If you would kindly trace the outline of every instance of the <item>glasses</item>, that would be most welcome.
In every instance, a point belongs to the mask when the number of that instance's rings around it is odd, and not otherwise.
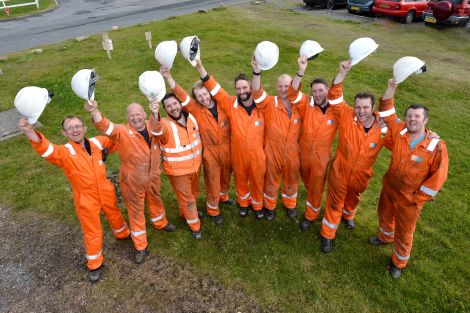
[[[84,125],[82,124],[83,125],[79,125],[71,126],[65,129],[67,132],[71,133],[75,130],[76,131],[82,129]]]

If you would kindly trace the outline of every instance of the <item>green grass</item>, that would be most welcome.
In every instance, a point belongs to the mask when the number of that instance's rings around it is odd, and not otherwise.
[[[57,6],[55,0],[39,0],[39,10],[36,5],[30,5],[10,8],[10,14],[8,15],[2,10],[0,13],[0,21],[5,20],[13,19],[15,18],[33,15],[46,12],[51,10]],[[10,0],[5,2],[6,5],[12,5],[28,3],[33,2],[32,0]],[[0,5],[0,9],[4,6]]]
[[[162,177],[162,193],[169,219],[181,229],[174,234],[149,233],[151,249],[189,263],[202,275],[213,275],[228,285],[244,289],[271,312],[470,312],[470,240],[470,213],[468,209],[470,184],[470,160],[469,135],[470,45],[467,33],[459,29],[438,30],[421,27],[409,27],[399,24],[353,24],[266,6],[211,10],[208,14],[195,14],[137,26],[110,33],[115,48],[109,61],[100,45],[100,35],[81,42],[68,41],[44,47],[43,54],[15,53],[0,65],[5,73],[0,78],[0,110],[10,109],[17,90],[27,85],[36,85],[54,90],[56,95],[39,120],[45,125],[41,129],[53,142],[64,142],[58,128],[62,117],[69,114],[80,114],[88,119],[82,108],[82,102],[70,90],[70,78],[79,68],[96,68],[101,78],[96,87],[97,98],[103,112],[115,122],[125,122],[125,107],[134,100],[146,105],[147,101],[138,89],[137,78],[143,71],[157,69],[152,50],[148,49],[144,36],[145,31],[153,31],[155,41],[179,39],[196,33],[201,39],[201,52],[206,69],[214,74],[226,89],[232,93],[232,78],[241,72],[251,73],[250,58],[256,44],[263,40],[271,40],[280,46],[280,59],[275,68],[262,74],[263,86],[273,94],[276,77],[283,72],[294,74],[299,46],[306,38],[318,41],[326,50],[309,67],[304,78],[304,87],[313,77],[322,76],[331,81],[336,73],[340,61],[347,58],[349,44],[358,37],[366,36],[374,38],[380,46],[376,53],[354,67],[345,82],[345,99],[351,103],[355,92],[366,90],[382,96],[393,64],[399,58],[406,55],[416,56],[426,61],[429,71],[423,75],[411,77],[398,88],[396,101],[399,111],[412,102],[424,102],[431,110],[429,126],[447,142],[450,159],[449,178],[437,200],[426,205],[417,226],[413,251],[409,267],[399,281],[391,281],[386,269],[390,247],[373,247],[367,244],[367,237],[377,232],[376,208],[382,177],[388,166],[389,154],[383,150],[375,166],[376,173],[363,197],[357,217],[358,227],[353,231],[339,228],[334,252],[326,256],[319,251],[319,221],[315,222],[309,232],[301,233],[296,222],[288,220],[280,205],[275,221],[271,223],[255,221],[254,217],[239,219],[236,208],[222,207],[227,222],[221,227],[216,227],[207,219],[203,219],[203,241],[196,242],[190,235],[183,221],[178,218],[176,200],[166,177]],[[75,219],[69,187],[59,169],[49,165],[34,153],[24,138],[14,138],[0,144],[0,203],[18,210],[34,210],[49,214],[54,218]],[[172,70],[173,76],[187,90],[197,78],[197,74],[182,57],[178,55]],[[305,190],[301,187],[299,202],[299,213],[304,210]],[[112,155],[107,169],[116,170],[118,166],[117,157]],[[202,192],[198,202],[199,207],[204,207],[205,200]]]

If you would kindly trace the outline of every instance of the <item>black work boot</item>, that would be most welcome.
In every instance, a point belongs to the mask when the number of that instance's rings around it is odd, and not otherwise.
[[[220,214],[217,215],[212,217],[213,222],[217,225],[219,225],[223,224],[224,220],[223,216]]]
[[[309,220],[305,218],[303,218],[300,224],[299,225],[299,226],[302,231],[306,231],[307,230],[311,227],[312,221]]]
[[[192,235],[196,240],[200,240],[202,237],[202,233],[199,229],[198,231],[192,231]]]
[[[227,201],[219,202],[221,204],[232,206],[233,206],[237,203],[236,202],[234,199],[230,199],[230,197]]]
[[[260,210],[255,210],[254,212],[257,220],[260,220],[264,218],[264,214],[262,209]]]
[[[346,227],[346,228],[351,230],[355,228],[356,226],[356,225],[353,219],[349,220],[343,219],[343,222]]]
[[[321,236],[321,251],[324,253],[328,253],[332,251],[333,245],[333,239],[328,239]]]
[[[275,214],[274,210],[270,210],[270,209],[265,208],[263,209],[264,211],[264,215],[267,221],[271,221],[275,218]]]
[[[388,267],[390,275],[393,279],[397,279],[401,276],[403,269],[396,266],[396,264],[395,266],[391,260]]]
[[[368,240],[369,244],[376,246],[383,245],[387,244],[388,243],[383,241],[377,236],[371,236],[373,237],[369,237]]]
[[[144,262],[146,257],[148,253],[148,248],[146,248],[142,250],[134,250],[134,261],[136,264],[140,264]]]
[[[172,232],[176,231],[176,226],[173,224],[169,223],[163,228],[161,229],[164,230],[166,232]]]
[[[287,217],[291,219],[294,219],[297,215],[297,211],[293,208],[286,208],[287,210]]]
[[[249,207],[245,207],[239,206],[239,214],[241,217],[245,217],[247,216],[249,211],[248,208]]]
[[[103,266],[101,266],[98,268],[93,270],[89,270],[89,279],[91,283],[95,283],[99,281],[100,279],[101,271],[101,267]]]

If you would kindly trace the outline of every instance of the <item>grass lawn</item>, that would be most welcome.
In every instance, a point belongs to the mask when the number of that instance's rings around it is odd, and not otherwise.
[[[174,235],[149,232],[151,250],[174,257],[190,264],[201,274],[219,278],[227,285],[243,288],[271,312],[470,312],[470,213],[468,208],[470,184],[469,118],[470,114],[470,43],[466,32],[460,29],[437,30],[416,25],[405,25],[389,22],[366,24],[333,20],[326,17],[299,13],[294,10],[261,5],[212,10],[205,14],[199,13],[119,30],[110,34],[114,44],[113,58],[109,61],[101,47],[101,36],[94,36],[82,42],[68,41],[44,47],[43,54],[16,53],[0,64],[4,74],[0,79],[0,110],[11,109],[17,90],[28,85],[37,85],[54,91],[55,97],[40,119],[43,126],[40,130],[55,143],[64,142],[59,125],[64,115],[79,114],[89,120],[82,107],[82,101],[74,95],[70,87],[70,78],[79,68],[96,68],[101,80],[97,82],[96,97],[102,112],[115,122],[125,122],[125,107],[134,100],[146,105],[147,101],[138,89],[138,77],[143,71],[157,69],[153,55],[144,38],[144,31],[152,31],[155,41],[176,39],[195,34],[200,37],[202,58],[206,69],[216,77],[227,90],[233,93],[232,80],[239,72],[251,73],[250,59],[257,42],[270,39],[280,47],[280,60],[275,68],[262,74],[263,86],[274,94],[276,77],[283,72],[295,74],[299,45],[308,38],[317,41],[326,49],[309,67],[303,80],[306,93],[309,80],[321,75],[331,82],[338,69],[339,62],[347,58],[349,44],[356,38],[366,36],[374,38],[380,45],[377,52],[352,69],[345,82],[345,98],[351,104],[356,92],[364,90],[372,92],[378,97],[383,94],[394,62],[402,56],[411,55],[427,61],[428,73],[411,77],[398,88],[396,103],[401,114],[408,103],[417,102],[425,104],[431,109],[429,126],[446,141],[450,159],[449,178],[436,200],[426,205],[417,226],[411,260],[401,279],[395,282],[389,277],[386,267],[392,247],[371,247],[366,238],[378,231],[376,209],[382,177],[388,166],[389,154],[383,150],[375,166],[376,174],[364,195],[357,217],[357,228],[351,232],[340,225],[333,253],[324,256],[319,249],[320,221],[316,221],[308,232],[302,233],[298,227],[298,221],[287,220],[281,204],[274,222],[257,222],[252,214],[246,219],[239,218],[236,208],[222,207],[227,222],[221,227],[216,227],[207,219],[203,219],[203,239],[197,242],[191,237],[183,221],[177,217],[177,205],[168,180],[164,176],[162,192],[168,216],[180,229]],[[60,170],[48,164],[35,154],[22,136],[0,143],[0,203],[16,210],[34,210],[76,223],[69,186]],[[197,77],[196,71],[179,54],[172,70],[173,78],[188,90]],[[301,214],[305,206],[305,190],[301,187],[298,209]],[[118,159],[112,155],[108,164],[108,170],[118,170]],[[198,201],[199,208],[204,207],[205,197],[203,192]]]
[[[8,16],[3,9],[0,15],[0,21],[4,20],[13,19],[18,17],[34,15],[36,14],[45,12],[50,10],[57,6],[56,1],[54,0],[39,0],[39,10],[36,5],[30,5],[10,8],[10,12]],[[33,2],[33,0],[9,0],[4,2],[7,5],[14,5],[28,3]]]

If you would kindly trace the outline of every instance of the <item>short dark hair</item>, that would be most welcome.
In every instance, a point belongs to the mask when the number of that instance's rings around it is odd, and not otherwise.
[[[76,119],[80,120],[83,125],[85,125],[85,123],[83,119],[79,116],[75,115],[68,115],[70,116],[66,116],[63,120],[61,124],[63,130],[64,129],[65,131],[64,126],[65,121],[72,119]]]
[[[370,99],[371,101],[372,108],[374,108],[375,100],[375,98],[373,94],[367,92],[364,92],[356,94],[355,99]]]
[[[162,103],[164,107],[164,101],[172,97],[176,98],[179,102],[179,100],[174,93],[168,92],[170,93],[166,93],[164,97],[162,99]]]
[[[424,113],[424,117],[427,118],[428,118],[429,113],[429,109],[425,106],[421,104],[412,104],[408,106],[405,111],[405,118],[409,109],[423,109]]]
[[[237,82],[241,80],[245,80],[246,81],[251,85],[251,80],[244,74],[242,73],[237,76],[236,76],[234,80],[234,82],[235,86]]]
[[[313,87],[314,84],[323,84],[327,89],[328,87],[328,83],[324,78],[318,77],[319,78],[315,78],[310,84],[310,87]]]

